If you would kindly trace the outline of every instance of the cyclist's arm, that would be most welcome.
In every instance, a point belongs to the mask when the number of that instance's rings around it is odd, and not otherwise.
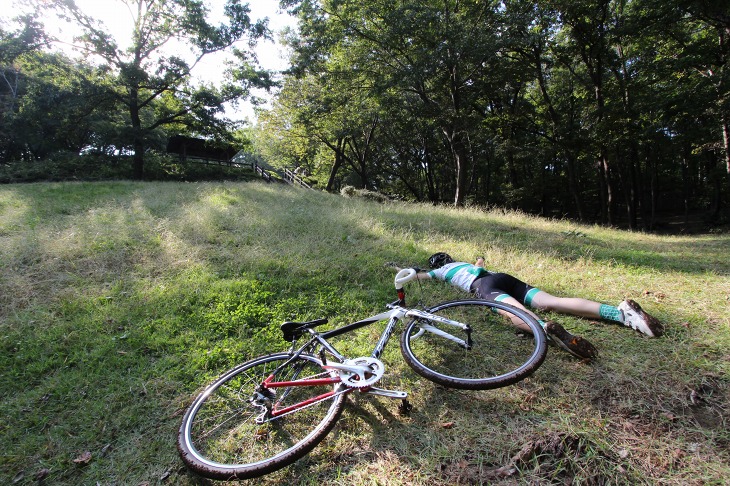
[[[430,279],[432,278],[430,274],[426,271],[419,268],[414,268],[417,272],[414,278],[415,279],[417,280]],[[396,272],[398,272],[403,269],[395,265],[394,269],[395,268]]]
[[[423,270],[418,269],[415,279],[419,280],[428,279],[432,279],[431,274]]]

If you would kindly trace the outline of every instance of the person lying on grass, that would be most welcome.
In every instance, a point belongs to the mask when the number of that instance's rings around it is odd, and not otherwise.
[[[501,302],[523,309],[538,320],[554,343],[571,354],[582,359],[594,359],[598,354],[596,348],[584,338],[571,334],[559,324],[553,321],[544,322],[535,314],[526,307],[530,307],[544,311],[551,311],[589,318],[602,319],[619,323],[652,337],[659,337],[664,331],[663,325],[655,318],[643,310],[639,304],[632,300],[624,300],[617,307],[576,297],[557,297],[525,283],[509,274],[487,271],[483,257],[478,258],[475,264],[455,261],[448,253],[440,252],[429,257],[430,271],[419,271],[415,277],[419,279],[438,279],[475,294],[479,299]],[[515,326],[524,330],[528,330],[527,326],[516,316],[508,315]]]

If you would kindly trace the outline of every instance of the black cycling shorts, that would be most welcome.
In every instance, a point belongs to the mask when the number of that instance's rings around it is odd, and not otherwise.
[[[471,288],[475,293],[478,298],[491,301],[500,301],[509,296],[513,297],[525,306],[530,306],[533,297],[539,290],[508,274],[504,273],[492,273],[477,279],[472,283]]]

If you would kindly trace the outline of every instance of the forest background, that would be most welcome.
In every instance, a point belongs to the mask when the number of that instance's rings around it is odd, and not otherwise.
[[[310,184],[331,192],[348,185],[409,200],[515,208],[529,213],[646,230],[661,230],[664,220],[699,221],[701,230],[714,229],[729,220],[730,162],[730,82],[730,6],[718,0],[484,1],[443,0],[399,1],[283,0],[278,6],[296,19],[296,28],[273,33],[265,20],[253,19],[246,5],[227,1],[219,17],[211,18],[210,2],[124,0],[134,25],[123,43],[70,0],[24,1],[36,10],[12,21],[5,13],[0,31],[0,181],[72,178],[191,178],[184,166],[164,152],[168,138],[180,134],[204,138],[212,144],[232,145],[272,168],[299,168]],[[262,68],[253,46],[277,36],[290,52],[290,69],[277,74]],[[43,15],[56,15],[76,26],[80,35],[74,42],[81,56],[67,54],[43,25]],[[258,89],[275,94],[272,107],[260,111],[254,124],[231,120],[224,107],[256,99]],[[191,73],[203,58],[221,52],[230,55],[215,81],[202,82]],[[186,49],[164,51],[171,43]]]

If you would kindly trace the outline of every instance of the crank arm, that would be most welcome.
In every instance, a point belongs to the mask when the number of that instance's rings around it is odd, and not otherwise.
[[[406,392],[393,390],[389,390],[373,387],[372,387],[363,392],[365,393],[397,399],[403,399],[407,398],[408,394]]]
[[[350,373],[355,374],[363,378],[365,377],[365,374],[371,372],[370,368],[363,366],[350,365],[333,363],[334,364],[330,364],[324,365],[321,367],[326,370],[336,370],[345,371]]]

